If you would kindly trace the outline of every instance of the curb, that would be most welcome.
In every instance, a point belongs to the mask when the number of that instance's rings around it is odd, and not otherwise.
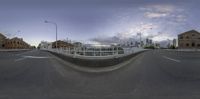
[[[30,51],[32,49],[27,49],[19,50],[21,49],[17,50],[0,50],[0,52],[17,52],[26,51]]]

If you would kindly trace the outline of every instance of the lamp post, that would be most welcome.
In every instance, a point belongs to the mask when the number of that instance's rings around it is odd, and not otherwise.
[[[56,49],[57,47],[57,24],[54,22],[48,21],[46,20],[43,22],[48,23],[55,25],[56,29]]]

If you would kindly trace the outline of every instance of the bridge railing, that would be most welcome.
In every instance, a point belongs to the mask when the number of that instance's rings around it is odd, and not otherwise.
[[[138,52],[145,50],[141,48],[126,48],[120,49],[116,47],[114,49],[114,47],[112,48],[106,48],[108,49],[102,48],[94,49],[78,48],[66,48],[50,49],[43,49],[46,50],[57,53],[72,57],[83,58],[104,58],[102,59],[109,58],[113,58],[120,57],[132,54]]]

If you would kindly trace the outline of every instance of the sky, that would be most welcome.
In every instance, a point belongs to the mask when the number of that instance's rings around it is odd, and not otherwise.
[[[62,40],[66,39],[88,43],[94,42],[101,43],[112,43],[134,39],[138,39],[138,33],[141,33],[143,39],[147,38],[151,38],[155,41],[161,41],[176,38],[178,34],[194,29],[200,32],[200,12],[199,14],[200,5],[199,7],[200,0],[0,0],[0,32],[10,38],[17,36],[21,38],[28,43],[36,46],[42,41],[48,41],[50,42],[55,41],[55,26],[51,24],[44,23],[45,20],[51,21],[57,23],[58,27],[58,39]]]

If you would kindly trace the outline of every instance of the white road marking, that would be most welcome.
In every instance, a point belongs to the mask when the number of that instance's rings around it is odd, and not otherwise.
[[[182,62],[179,60],[175,59],[165,56],[163,56],[163,58],[177,62]]]
[[[34,59],[40,59],[49,58],[51,57],[47,57],[35,56],[22,56],[22,58],[16,59],[15,62],[24,60],[25,59],[31,58]]]
[[[28,58],[32,58],[39,59],[44,58],[48,58],[50,57],[46,57],[34,56],[24,56],[23,57]]]
[[[26,59],[25,57],[21,57],[23,58],[16,59],[15,62],[20,61]]]

